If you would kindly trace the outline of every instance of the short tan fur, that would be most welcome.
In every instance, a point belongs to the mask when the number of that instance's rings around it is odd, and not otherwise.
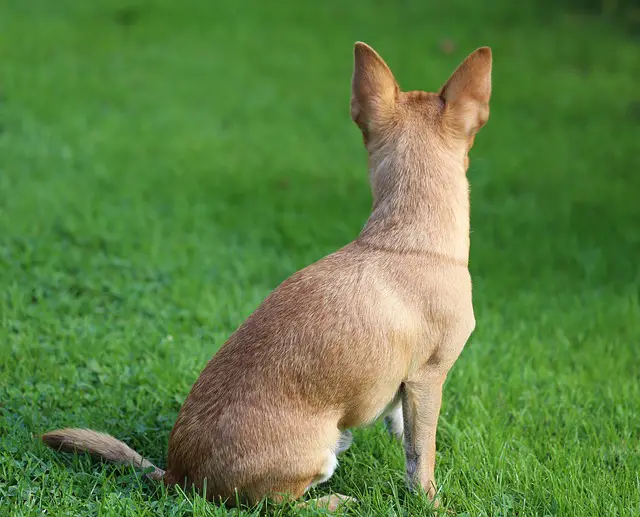
[[[309,487],[330,478],[337,465],[337,455],[350,445],[350,428],[368,425],[387,415],[394,434],[404,440],[408,484],[436,497],[435,465],[436,431],[444,381],[475,326],[469,270],[469,215],[468,154],[478,130],[486,123],[489,114],[492,56],[487,46],[474,51],[459,67],[438,93],[402,92],[388,66],[370,46],[356,42],[351,104],[351,116],[361,130],[368,153],[373,210],[359,237],[347,246],[294,274],[270,294],[206,365],[183,405],[170,436],[166,473],[156,467],[148,476],[163,479],[165,483],[203,491],[206,479],[206,497],[213,500],[255,502],[263,498],[301,497]],[[90,430],[64,429],[44,434],[43,441],[56,449],[84,451],[109,460],[145,467],[152,466],[119,440]],[[318,501],[331,509],[348,498],[335,495]]]

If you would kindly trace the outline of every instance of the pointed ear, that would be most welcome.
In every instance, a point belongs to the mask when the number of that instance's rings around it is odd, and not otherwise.
[[[399,87],[389,68],[381,57],[370,47],[364,43],[356,42],[354,49],[354,69],[352,83],[351,112],[352,118],[362,131],[366,139],[371,131],[384,124],[392,115],[399,92]]]
[[[490,47],[481,47],[467,57],[441,89],[440,95],[445,103],[445,119],[447,117],[469,137],[479,130],[488,121],[489,111],[489,102],[491,94],[491,83],[492,53]]]

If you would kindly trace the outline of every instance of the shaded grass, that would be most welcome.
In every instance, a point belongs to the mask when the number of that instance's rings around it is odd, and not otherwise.
[[[640,362],[640,231],[638,138],[640,68],[636,41],[592,18],[495,2],[488,7],[460,0],[440,6],[414,2],[330,2],[323,4],[240,2],[197,3],[100,1],[91,3],[7,0],[0,8],[0,359],[0,512],[16,515],[225,515],[224,511],[197,498],[163,491],[126,469],[55,455],[38,444],[31,435],[68,424],[109,431],[163,465],[169,431],[184,397],[206,361],[272,288],[294,271],[353,239],[366,218],[370,202],[361,139],[347,116],[352,43],[359,38],[374,45],[390,63],[404,88],[436,89],[469,51],[482,44],[492,45],[495,57],[492,120],[479,136],[472,157],[472,252],[477,330],[448,378],[439,432],[437,471],[445,514],[474,515],[634,515],[640,513],[640,427],[638,374]],[[367,515],[429,515],[429,505],[404,490],[402,450],[378,427],[360,431],[332,481],[316,493],[337,490],[361,501],[348,512]],[[278,515],[295,513],[287,505],[269,509]],[[443,39],[455,43],[451,53],[442,52]]]

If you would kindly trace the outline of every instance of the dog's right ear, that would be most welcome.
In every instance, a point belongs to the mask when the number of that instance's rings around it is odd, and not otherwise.
[[[490,47],[481,47],[469,55],[453,74],[441,89],[440,96],[446,105],[445,120],[451,121],[451,125],[461,129],[465,137],[470,138],[486,123],[489,115],[489,103],[491,95],[491,85],[492,53]]]
[[[352,83],[351,112],[352,119],[360,128],[366,141],[370,134],[389,120],[394,110],[395,104],[399,94],[399,87],[390,69],[381,57],[369,46],[361,42],[356,42],[354,49],[354,69]]]

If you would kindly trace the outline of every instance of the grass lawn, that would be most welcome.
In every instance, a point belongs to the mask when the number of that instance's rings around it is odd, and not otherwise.
[[[113,433],[162,466],[165,461],[168,435],[182,401],[207,360],[271,289],[292,273],[355,238],[370,208],[365,151],[348,111],[353,42],[361,39],[373,45],[388,61],[404,89],[436,90],[465,55],[482,44],[494,47],[494,89],[491,120],[476,140],[469,175],[472,186],[472,253],[477,330],[448,378],[439,428],[437,473],[444,515],[542,515],[611,516],[640,514],[640,99],[640,61],[637,35],[589,16],[521,7],[510,1],[390,2],[309,2],[124,0],[3,0],[0,11],[0,515],[226,515],[225,511],[196,497],[165,491],[128,469],[49,452],[32,435],[63,426],[84,426]],[[352,515],[429,515],[429,506],[404,490],[403,450],[378,426],[358,431],[334,478],[315,493],[340,492],[358,497]],[[294,514],[290,507],[273,507],[274,514]],[[243,509],[241,515],[256,515],[261,509]]]

